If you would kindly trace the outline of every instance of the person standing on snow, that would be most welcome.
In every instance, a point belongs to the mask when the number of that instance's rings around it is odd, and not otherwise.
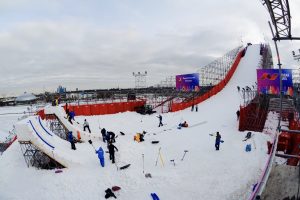
[[[115,133],[111,131],[107,132],[107,133],[109,136],[109,141],[112,143],[116,142],[115,141]]]
[[[158,116],[159,120],[159,126],[157,127],[163,126],[162,120],[162,116],[160,115]]]
[[[87,127],[88,130],[90,134],[91,132],[89,126],[89,124],[85,118],[83,126],[84,132]]]
[[[239,120],[240,115],[240,111],[238,109],[236,113],[237,117],[237,120]]]
[[[106,137],[106,130],[107,129],[103,128],[102,127],[101,132],[103,140],[104,144],[105,143],[107,135]]]
[[[109,156],[111,161],[112,159],[112,163],[115,163],[115,148],[117,152],[118,150],[118,148],[114,146],[111,142],[109,142],[108,146]]]
[[[76,149],[73,136],[72,133],[72,131],[69,131],[68,134],[68,140],[71,144],[71,149],[76,150]]]
[[[219,150],[219,148],[221,140],[221,136],[218,131],[216,134],[215,146],[216,150]]]

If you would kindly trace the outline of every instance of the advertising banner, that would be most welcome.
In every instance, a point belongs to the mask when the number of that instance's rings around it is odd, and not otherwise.
[[[192,73],[194,74],[190,74],[176,75],[176,89],[182,91],[199,91],[199,73]]]
[[[257,82],[258,90],[260,94],[274,94],[278,95],[280,90],[280,86],[279,69],[257,69]],[[284,95],[288,95],[292,96],[293,94],[292,69],[282,69],[282,90]]]

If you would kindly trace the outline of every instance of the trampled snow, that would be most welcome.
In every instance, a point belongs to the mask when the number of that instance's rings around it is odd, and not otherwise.
[[[75,156],[82,161],[77,165],[64,169],[62,173],[57,174],[52,170],[38,170],[32,167],[27,168],[18,142],[14,143],[0,158],[0,199],[24,199],[28,200],[43,199],[47,200],[58,199],[104,199],[106,189],[115,185],[119,185],[122,189],[116,193],[119,200],[151,200],[150,193],[155,192],[163,200],[180,200],[184,199],[193,200],[245,199],[249,196],[253,186],[257,181],[267,160],[267,148],[266,141],[271,139],[271,135],[262,133],[254,133],[254,137],[249,141],[243,143],[246,133],[238,131],[238,122],[236,118],[236,113],[242,101],[241,95],[237,90],[237,86],[243,87],[254,85],[256,80],[256,70],[260,58],[259,53],[259,45],[253,45],[248,48],[246,55],[241,61],[234,75],[226,87],[219,93],[208,100],[198,105],[198,112],[191,112],[190,108],[179,112],[162,114],[164,126],[159,128],[157,114],[143,116],[139,114],[131,112],[109,115],[82,117],[76,117],[76,121],[82,124],[85,118],[89,122],[92,133],[100,133],[100,127],[118,134],[115,145],[119,150],[116,154],[116,166],[108,160],[108,154],[105,155],[105,168],[101,167],[94,148],[101,146],[106,150],[106,145],[99,139],[93,139],[93,146],[88,143],[76,144],[77,150],[65,152],[65,159],[70,159]],[[220,151],[216,151],[214,146],[215,137],[208,135],[219,131],[224,141],[220,146]],[[145,141],[137,144],[132,138],[135,134],[146,130]],[[178,124],[185,121],[189,124],[188,128],[177,129]],[[276,118],[267,120],[266,126],[272,127],[276,122]],[[252,142],[252,152],[245,152],[245,145]],[[131,163],[129,169],[119,170],[116,168]],[[71,148],[71,144],[63,142],[59,145],[66,145],[66,148]],[[151,173],[152,178],[145,178],[145,173]],[[152,140],[158,140],[159,144],[151,144]],[[157,154],[161,147],[161,159]],[[188,150],[182,162],[184,150]],[[144,155],[144,173],[142,155]],[[124,132],[124,136],[117,133]],[[175,164],[169,160],[175,160]]]
[[[31,108],[28,106],[17,106],[13,107],[0,107],[0,120],[1,124],[0,129],[0,142],[4,142],[6,138],[9,134],[9,130],[10,132],[13,128],[13,126],[18,120],[18,119],[25,115],[25,113],[29,111]]]

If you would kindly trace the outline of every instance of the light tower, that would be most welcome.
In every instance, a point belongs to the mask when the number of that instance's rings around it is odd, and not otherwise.
[[[136,89],[141,88],[146,88],[147,86],[146,82],[147,76],[147,71],[143,72],[145,73],[138,72],[136,73],[134,72],[132,73],[135,78],[135,87]]]

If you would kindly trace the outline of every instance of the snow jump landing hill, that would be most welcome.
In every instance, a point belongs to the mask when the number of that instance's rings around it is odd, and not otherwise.
[[[163,114],[164,127],[158,127],[158,118],[153,115],[142,116],[136,113],[128,112],[119,114],[83,117],[76,117],[76,121],[82,122],[85,118],[89,121],[91,129],[94,134],[100,133],[97,122],[100,121],[101,126],[116,133],[125,132],[125,136],[119,135],[115,144],[119,150],[116,154],[116,166],[108,160],[108,154],[105,154],[105,168],[100,167],[99,161],[92,146],[87,142],[76,145],[77,151],[71,150],[71,145],[50,132],[43,121],[39,122],[39,118],[35,117],[28,118],[18,124],[18,137],[29,140],[45,153],[67,167],[59,174],[55,174],[53,170],[37,170],[33,167],[27,168],[19,145],[16,141],[0,158],[0,199],[46,199],[104,199],[105,190],[114,185],[121,186],[121,190],[115,194],[121,200],[151,200],[151,193],[155,192],[163,200],[217,200],[221,199],[236,200],[248,199],[253,186],[257,181],[267,160],[267,150],[266,141],[271,137],[260,133],[254,133],[254,139],[248,142],[255,142],[256,146],[251,152],[245,152],[245,147],[247,143],[242,141],[246,134],[238,131],[238,124],[235,114],[242,100],[241,95],[237,90],[237,86],[243,87],[254,85],[256,80],[256,69],[260,60],[259,45],[253,45],[248,47],[246,54],[241,60],[237,69],[231,80],[221,92],[198,105],[198,112],[192,112],[188,109],[179,112]],[[219,131],[224,141],[220,147],[220,151],[216,151],[214,146],[215,138],[208,134]],[[132,140],[135,134],[144,130],[147,131],[144,142],[138,143]],[[106,151],[106,145],[99,138],[92,138],[95,148],[102,146]],[[176,129],[177,125],[186,120],[190,126],[188,128]],[[127,170],[116,170],[121,166],[128,163],[132,164]],[[144,173],[152,173],[152,178],[145,178],[143,171],[143,158],[144,154]],[[151,140],[158,140],[159,144],[151,144]],[[158,159],[158,151],[161,147],[161,159]],[[182,162],[184,150],[188,150]],[[67,126],[67,122],[61,118],[62,123]],[[175,160],[175,164],[169,160]]]
[[[77,166],[88,161],[85,156],[81,157],[77,156],[79,152],[75,152],[74,150],[70,149],[70,144],[67,140],[63,140],[48,129],[43,121],[40,117],[29,117],[21,122],[16,124],[16,130],[19,142],[30,142],[34,145],[40,150],[46,154],[51,158],[55,160],[63,166],[68,167]]]

